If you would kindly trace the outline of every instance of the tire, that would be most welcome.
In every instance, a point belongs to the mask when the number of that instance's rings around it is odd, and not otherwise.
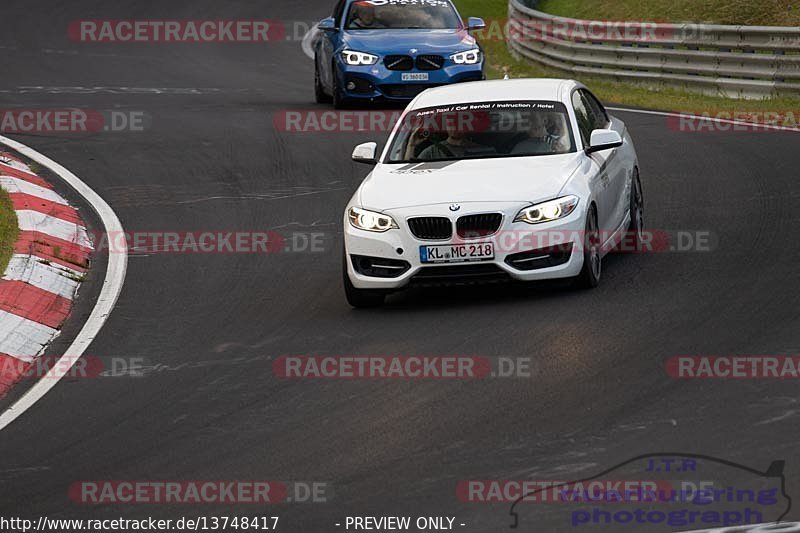
[[[636,251],[641,251],[644,240],[644,199],[638,169],[635,168],[632,183],[630,205],[630,211],[631,221],[628,229],[627,242],[631,247],[630,249]]]
[[[347,105],[347,102],[344,98],[339,88],[338,75],[335,69],[335,65],[334,63],[333,77],[332,100],[334,109],[345,109]]]
[[[331,96],[326,93],[322,85],[319,73],[318,63],[315,55],[315,74],[314,81],[315,99],[317,103],[325,104],[333,102]]]
[[[343,255],[343,280],[346,298],[348,303],[355,308],[373,308],[382,306],[385,300],[386,292],[381,290],[369,289],[359,289],[353,286],[348,274],[346,251]]]
[[[583,251],[584,259],[582,269],[578,276],[574,278],[574,284],[576,288],[583,289],[589,289],[596,288],[599,284],[602,272],[602,259],[600,247],[601,247],[596,211],[593,206],[589,211],[587,215],[584,237]]]

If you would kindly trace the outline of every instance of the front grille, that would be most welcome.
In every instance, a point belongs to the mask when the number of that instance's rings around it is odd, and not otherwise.
[[[351,255],[351,258],[354,270],[361,275],[380,278],[397,278],[410,269],[410,263],[402,260],[363,256],[355,255]]]
[[[410,99],[415,97],[425,90],[431,88],[441,86],[437,84],[406,83],[408,84],[387,84],[379,86],[381,90],[387,97],[394,98],[401,98]]]
[[[414,286],[445,286],[508,282],[512,279],[503,269],[493,264],[478,264],[472,265],[434,266],[421,268],[416,275],[412,278],[410,283]]]
[[[384,57],[384,64],[388,70],[399,71],[405,71],[412,70],[414,66],[414,61],[412,57],[404,55],[392,55]]]
[[[445,61],[444,57],[437,55],[419,55],[416,60],[416,65],[419,70],[426,71],[430,71],[437,70],[441,69],[444,65]]]
[[[457,233],[459,237],[467,239],[481,238],[495,233],[499,230],[503,217],[501,213],[485,213],[487,214],[468,215],[459,218],[457,222]]]
[[[407,220],[409,227],[413,235],[418,238],[424,240],[442,240],[449,239],[452,235],[452,223],[448,218],[442,217],[418,217]]]
[[[568,262],[572,254],[573,246],[571,242],[566,244],[519,253],[507,256],[505,263],[518,270],[528,271],[562,265]]]

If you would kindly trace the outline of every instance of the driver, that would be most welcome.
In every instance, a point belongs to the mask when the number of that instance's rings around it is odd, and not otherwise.
[[[359,4],[354,7],[355,16],[351,20],[349,27],[351,29],[379,29],[386,27],[378,21],[375,14],[375,10],[374,6],[367,4]]]
[[[447,138],[424,149],[418,156],[414,156],[417,146],[426,140],[427,137],[422,128],[413,134],[408,146],[406,154],[407,159],[433,160],[444,159],[463,159],[469,150],[486,150],[487,147],[474,142],[469,138],[465,132],[459,129],[456,121],[445,121],[445,122],[445,129],[447,133]]]

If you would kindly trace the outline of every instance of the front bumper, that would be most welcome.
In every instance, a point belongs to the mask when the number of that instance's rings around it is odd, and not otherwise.
[[[338,56],[337,61],[337,81],[343,98],[350,100],[408,102],[426,89],[449,84],[484,80],[484,61],[474,65],[457,65],[448,60],[441,69],[425,71],[415,69],[407,71],[388,70],[380,59],[377,64],[369,66],[350,66]],[[403,79],[404,74],[427,76],[427,80],[408,81]]]
[[[521,222],[513,223],[516,207],[511,211],[507,211],[500,229],[493,235],[477,239],[464,240],[457,237],[442,241],[420,240],[412,234],[406,221],[410,216],[424,216],[417,213],[403,216],[389,212],[400,228],[381,233],[369,232],[352,227],[345,213],[344,228],[347,272],[355,288],[370,289],[398,290],[411,285],[426,285],[478,283],[508,280],[530,281],[573,277],[578,275],[583,265],[583,233],[585,226],[585,210],[579,208],[564,219],[545,224],[531,225]],[[493,260],[433,264],[421,262],[420,247],[426,245],[486,243],[493,242],[495,256]],[[486,208],[454,215],[447,210],[447,206],[442,206],[433,211],[425,211],[425,216],[447,216],[454,224],[458,217],[470,214],[501,211]],[[372,262],[373,269],[366,268]]]

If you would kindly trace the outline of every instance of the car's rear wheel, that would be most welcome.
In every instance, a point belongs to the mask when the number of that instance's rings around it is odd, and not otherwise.
[[[331,103],[332,99],[325,91],[321,81],[319,69],[319,64],[315,57],[315,73],[314,84],[315,96],[316,102],[322,104],[327,103]]]
[[[347,257],[346,252],[343,255],[343,261],[342,265],[343,271],[343,279],[346,298],[349,304],[355,308],[371,308],[378,307],[384,304],[386,291],[373,289],[359,289],[353,286],[348,273],[347,264]]]
[[[644,199],[638,169],[635,168],[632,180],[632,184],[630,206],[630,214],[631,220],[628,231],[630,242],[633,246],[633,250],[639,251],[644,241]]]
[[[602,272],[602,262],[600,236],[598,226],[596,209],[592,207],[587,214],[587,218],[585,227],[583,249],[584,260],[582,269],[580,273],[574,280],[575,286],[582,289],[590,289],[598,286]]]

